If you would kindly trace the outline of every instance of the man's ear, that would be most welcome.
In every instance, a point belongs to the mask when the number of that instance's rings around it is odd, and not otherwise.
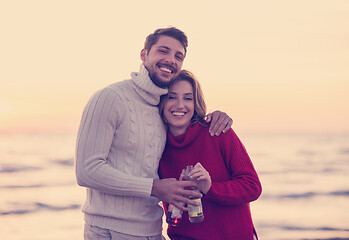
[[[145,50],[147,49],[142,49],[140,55],[142,61],[145,61],[147,51]]]

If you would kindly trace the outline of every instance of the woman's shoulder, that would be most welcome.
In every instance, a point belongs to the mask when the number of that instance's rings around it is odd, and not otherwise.
[[[222,139],[230,139],[237,136],[235,132],[232,128],[228,129],[228,131],[224,133],[222,131],[219,136],[211,136],[209,130],[211,126],[211,122],[207,122],[203,120],[203,121],[198,122],[194,123],[193,124],[192,126],[197,128],[200,133],[207,135],[211,137],[216,140]]]

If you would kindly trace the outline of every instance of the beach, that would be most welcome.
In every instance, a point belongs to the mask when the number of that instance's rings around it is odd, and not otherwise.
[[[241,133],[237,132],[249,154],[259,175],[263,188],[263,193],[257,201],[251,203],[251,209],[254,222],[260,240],[282,240],[349,239],[349,134],[281,134]],[[0,239],[9,240],[40,240],[83,239],[83,216],[81,208],[85,198],[85,189],[76,185],[74,168],[75,133],[62,134],[0,134]],[[164,234],[166,234],[166,224],[164,223]]]

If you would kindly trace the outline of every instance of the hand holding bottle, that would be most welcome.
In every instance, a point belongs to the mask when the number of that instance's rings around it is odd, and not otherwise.
[[[179,181],[174,178],[168,178],[166,179],[154,179],[152,188],[151,195],[156,197],[162,201],[171,204],[184,211],[188,211],[188,208],[182,205],[182,203],[186,204],[197,205],[197,203],[189,198],[187,197],[196,198],[201,198],[202,194],[196,191],[191,189],[198,187],[197,183],[193,181]]]
[[[182,215],[183,211],[175,206],[171,204],[169,204],[167,213],[166,220],[167,223],[172,225],[173,226],[178,226],[182,219]],[[183,178],[185,173],[185,170],[183,169],[180,175],[179,180],[180,181],[182,181]],[[184,203],[179,203],[183,206],[184,206]]]
[[[196,203],[196,205],[192,205],[188,204],[189,209],[188,213],[190,222],[194,223],[201,222],[204,220],[203,208],[202,205],[201,198],[196,198],[188,197],[191,199]],[[184,178],[186,181],[193,182],[197,182],[196,177],[193,177],[191,174],[193,170],[193,166],[192,165],[188,165],[185,170],[185,174]],[[196,186],[191,190],[199,191]]]
[[[196,179],[199,186],[199,190],[203,193],[206,194],[209,190],[212,184],[210,175],[209,174],[207,170],[198,162],[194,167],[190,174],[192,178]]]

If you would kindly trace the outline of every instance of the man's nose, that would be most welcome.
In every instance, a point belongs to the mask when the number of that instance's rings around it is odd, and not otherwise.
[[[175,62],[175,55],[169,54],[166,59],[166,61],[170,64],[175,64],[176,60]]]

